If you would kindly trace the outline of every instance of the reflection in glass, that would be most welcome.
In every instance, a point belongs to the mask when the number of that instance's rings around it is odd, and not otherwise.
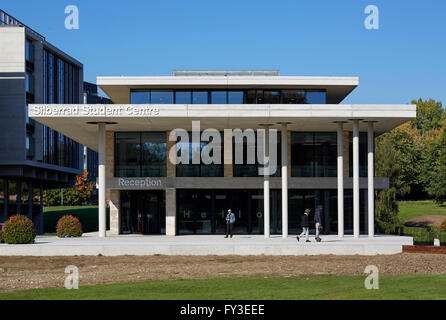
[[[115,135],[116,150],[115,157],[115,177],[136,177],[140,176],[140,152],[141,148],[140,141],[140,132],[132,132],[128,133],[116,132]]]
[[[337,173],[337,138],[336,133],[330,132],[291,132],[291,155],[292,177],[335,177]]]
[[[20,212],[17,212],[18,206],[18,182],[14,180],[8,180],[8,202],[7,206],[8,210],[8,216],[10,216],[18,214]]]
[[[191,100],[192,94],[190,91],[176,91],[175,94],[175,103],[178,104],[191,104]]]
[[[263,93],[263,103],[268,104],[280,104],[280,92],[278,91],[269,91],[265,90]]]
[[[173,91],[171,90],[152,90],[151,93],[150,103],[153,104],[173,104]]]
[[[242,91],[229,91],[228,94],[228,104],[243,104],[244,102],[244,92]]]
[[[115,177],[159,177],[166,176],[166,132],[115,132],[115,139],[116,148],[115,159]]]
[[[206,91],[193,91],[192,96],[192,103],[195,104],[208,104],[208,92]]]
[[[150,102],[150,92],[148,91],[131,91],[130,94],[130,103],[133,104],[149,104]]]
[[[225,91],[211,91],[211,104],[227,104],[227,92]]]
[[[160,133],[156,132],[147,132],[141,134],[141,157],[142,177],[159,177],[166,176],[166,135],[164,132]]]

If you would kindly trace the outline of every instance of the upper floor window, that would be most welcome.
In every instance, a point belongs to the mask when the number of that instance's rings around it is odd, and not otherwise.
[[[272,90],[260,89],[238,90],[208,90],[204,89],[188,90],[152,90],[149,89],[145,90],[136,90],[130,92],[130,103],[133,104],[229,104],[326,104],[326,94],[325,90]]]

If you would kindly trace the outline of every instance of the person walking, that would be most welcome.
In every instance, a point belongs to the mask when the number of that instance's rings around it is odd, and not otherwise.
[[[231,209],[228,209],[226,217],[226,233],[225,238],[229,238],[228,237],[229,234],[232,239],[233,236],[233,228],[235,221],[235,217],[234,213],[232,213]]]
[[[302,238],[305,234],[306,242],[311,242],[309,239],[309,218],[310,210],[308,209],[307,208],[301,218],[301,222],[302,232],[299,236],[296,237],[298,242],[299,241],[301,236]]]
[[[322,229],[322,220],[323,206],[321,205],[319,205],[315,212],[314,220],[315,224],[315,239],[317,242],[321,242],[320,233],[320,232]]]

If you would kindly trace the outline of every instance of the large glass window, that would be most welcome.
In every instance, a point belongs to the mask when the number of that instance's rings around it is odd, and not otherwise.
[[[34,61],[34,47],[31,41],[27,39],[26,38],[25,47],[25,57],[27,62],[29,62],[33,63]]]
[[[228,104],[243,104],[244,102],[244,92],[242,91],[228,91]]]
[[[18,214],[18,201],[21,199],[18,199],[18,182],[15,180],[8,180],[8,216],[10,216]]]
[[[29,183],[25,181],[22,181],[21,186],[21,214],[26,215],[28,215],[29,211],[29,206],[30,202],[29,193],[30,192]]]
[[[148,91],[132,91],[130,94],[130,103],[133,104],[149,104],[150,102],[150,92]]]
[[[280,92],[278,91],[269,91],[265,90],[263,93],[263,103],[268,104],[280,104]]]
[[[191,91],[176,91],[175,94],[175,103],[178,104],[191,104],[191,101],[192,95]]]
[[[368,145],[367,147],[368,139],[368,134],[365,132],[360,132],[359,141],[359,177],[367,177],[368,173]],[[349,132],[349,176],[352,177],[353,175],[353,136],[352,132]]]
[[[130,104],[170,104],[174,103],[179,104],[209,104],[268,104],[326,104],[326,92],[323,90],[287,90],[265,90],[261,89],[243,90],[233,90],[229,91],[223,90],[195,90],[191,91],[187,90],[136,90],[130,92]]]
[[[5,181],[4,179],[0,179],[0,217],[3,217],[5,208]]]
[[[177,206],[178,228],[180,234],[208,233],[212,233],[212,191],[206,190],[177,190]]]
[[[165,132],[115,132],[115,177],[159,177],[166,176],[166,136]]]
[[[282,93],[282,103],[285,104],[303,104],[307,103],[305,93],[304,91],[294,90],[283,90]]]
[[[166,176],[166,150],[167,146],[166,141],[166,134],[162,133],[154,132],[147,132],[141,134],[141,155],[142,177],[161,177]]]
[[[153,104],[173,104],[173,91],[169,90],[152,90],[151,93],[150,103]]]
[[[208,92],[206,91],[193,91],[192,96],[192,103],[195,104],[208,104]]]
[[[211,91],[211,103],[214,104],[227,104],[227,92],[225,91]]]
[[[326,132],[292,132],[291,137],[291,155],[292,177],[335,177],[337,173],[337,140],[336,133]]]
[[[141,148],[140,139],[140,132],[133,132],[131,133],[115,133],[116,152],[115,157],[115,177],[135,177],[140,176],[140,152]]]
[[[176,173],[177,177],[222,177],[224,169],[223,168],[223,141],[221,141],[220,151],[221,155],[220,162],[219,164],[205,164],[201,162],[200,164],[192,164],[193,153],[195,152],[200,154],[206,145],[212,142],[212,141],[202,141],[198,143],[191,141],[187,144],[183,143],[177,143],[178,156],[181,156],[182,149],[188,148],[189,164],[178,164],[176,167]],[[214,150],[209,153],[212,158]],[[190,138],[192,135],[190,132],[189,134]]]
[[[263,167],[263,165],[259,163],[258,159],[257,144],[257,139],[259,132],[258,130],[256,135],[254,132],[255,138],[255,143],[247,143],[250,139],[247,134],[243,139],[243,144],[239,145],[236,141],[236,133],[233,134],[233,177],[259,177],[259,168]],[[277,164],[275,173],[270,176],[274,177],[281,177],[281,171],[280,169],[281,165],[281,132],[277,132],[277,141],[276,148],[277,160]],[[243,163],[238,163],[237,158],[242,158]],[[244,152],[241,156],[240,152]],[[251,163],[253,159],[255,163]]]

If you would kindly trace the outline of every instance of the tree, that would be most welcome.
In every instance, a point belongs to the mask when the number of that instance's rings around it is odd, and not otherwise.
[[[420,98],[419,97],[418,101],[412,99],[412,104],[417,104],[417,115],[415,119],[411,121],[411,126],[422,132],[431,131],[429,130],[437,129],[437,130],[441,128],[442,122],[445,116],[443,108],[442,103],[431,99],[425,101]]]
[[[394,231],[396,226],[400,223],[398,216],[398,205],[396,202],[396,195],[397,193],[395,188],[388,188],[380,191],[377,196],[375,213],[375,220],[380,228],[386,233],[390,233]]]
[[[77,205],[81,205],[89,201],[90,201],[93,187],[92,183],[88,181],[88,173],[84,170],[83,174],[76,177],[76,182],[74,188],[64,188],[62,193],[61,189],[45,190],[43,196],[43,204],[46,206],[53,206],[60,205],[61,201],[61,195],[63,192],[63,204],[69,206]]]
[[[429,176],[429,182],[427,187],[427,191],[430,196],[434,199],[436,203],[441,204],[446,201],[446,125],[444,125],[442,131],[441,135],[437,141],[433,144],[432,151],[431,162],[434,162],[435,168],[431,172]]]

